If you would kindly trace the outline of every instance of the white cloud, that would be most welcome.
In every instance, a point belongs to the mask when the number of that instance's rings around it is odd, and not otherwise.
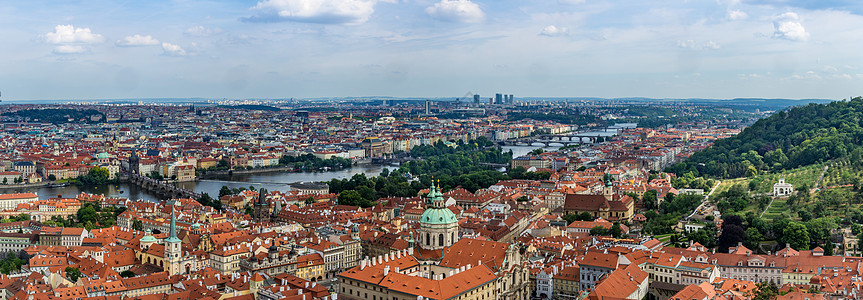
[[[567,35],[569,32],[568,28],[564,27],[558,27],[553,25],[549,25],[542,29],[542,30],[539,34],[539,35],[552,37],[559,36]]]
[[[479,6],[469,0],[441,0],[441,1],[425,9],[426,13],[436,19],[452,22],[471,23],[477,23],[483,21],[485,14]]]
[[[88,51],[88,49],[80,45],[61,45],[57,46],[53,51],[55,54],[68,54],[83,53]]]
[[[165,55],[172,56],[185,56],[188,54],[187,53],[182,47],[178,45],[165,42],[163,42],[162,45],[163,50]]]
[[[193,36],[210,36],[210,35],[222,32],[222,30],[218,28],[213,29],[204,27],[204,26],[199,25],[197,26],[193,26],[189,28],[185,31],[185,34]]]
[[[153,37],[149,35],[143,36],[139,34],[134,34],[136,35],[128,36],[115,42],[115,45],[123,47],[144,46],[150,46],[159,45],[159,41]]]
[[[244,19],[248,21],[265,22],[291,21],[298,22],[318,23],[329,24],[358,24],[365,23],[373,13],[377,0],[265,0],[259,2],[251,9],[262,11],[262,14]]]
[[[805,29],[803,25],[799,22],[799,18],[797,14],[792,12],[787,12],[777,17],[774,21],[774,38],[784,39],[794,41],[807,41],[810,35]]]
[[[742,11],[738,10],[729,10],[727,14],[727,18],[730,20],[742,20],[747,18],[748,14]]]
[[[91,32],[90,28],[76,28],[72,25],[57,25],[54,32],[50,32],[44,35],[44,39],[49,43],[58,44],[85,43],[85,44],[102,42],[104,39],[102,35]]]
[[[694,40],[691,39],[687,40],[678,40],[676,45],[680,48],[694,50],[714,50],[720,48],[719,44],[713,41],[708,41],[704,43],[699,43]]]

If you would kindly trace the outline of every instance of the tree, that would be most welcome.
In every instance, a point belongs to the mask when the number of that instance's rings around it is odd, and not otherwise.
[[[57,180],[56,179],[56,176],[53,174],[49,174],[48,176],[48,180],[53,181]]]
[[[19,271],[22,265],[26,264],[27,261],[18,255],[11,251],[6,253],[4,260],[0,261],[0,271],[4,274],[9,274],[15,271]],[[25,252],[24,256],[27,258]]]
[[[757,252],[760,247],[760,244],[763,239],[763,235],[761,233],[756,227],[750,227],[745,230],[745,235],[743,243],[745,247],[749,248],[749,249]]]
[[[313,197],[311,196],[307,198],[304,203],[307,205],[310,205],[315,203],[318,201]]]
[[[592,228],[591,228],[589,232],[590,235],[596,235],[603,236],[610,235],[610,230],[605,228],[601,226],[596,226]]]
[[[120,276],[124,278],[128,278],[136,276],[136,274],[134,272],[127,270],[124,271],[119,273]]]
[[[363,198],[357,191],[353,190],[349,190],[341,193],[338,197],[338,203],[341,205],[362,206],[365,200]]]
[[[657,191],[655,190],[648,190],[643,194],[642,198],[642,202],[643,204],[645,209],[654,209],[658,207],[656,207],[657,201]]]
[[[614,237],[616,238],[620,238],[623,236],[623,232],[621,227],[619,223],[614,223],[609,231],[609,234]]]
[[[563,219],[568,223],[566,224],[570,224],[577,220],[577,217],[579,217],[575,214],[568,214],[563,217]]]
[[[737,246],[738,243],[743,242],[746,234],[743,228],[743,222],[741,217],[736,215],[731,215],[726,217],[725,216],[722,226],[722,232],[719,238],[718,247],[720,252],[727,253],[729,247]]]
[[[223,185],[219,192],[219,198],[224,197],[222,196],[230,195],[234,194],[231,188],[228,187]]]
[[[92,205],[86,205],[77,211],[76,216],[79,223],[95,222],[97,221],[98,215],[95,209]]]
[[[142,229],[143,231],[143,223],[141,220],[135,219],[132,223],[132,229],[141,231]]]
[[[835,247],[833,243],[829,241],[827,241],[822,248],[824,249],[824,255],[826,256],[830,256],[834,255],[834,249]]]
[[[800,217],[801,221],[806,222],[812,219],[812,213],[805,209],[803,209],[798,212],[798,216]]]
[[[752,294],[750,295],[752,300],[771,300],[776,299],[779,293],[777,286],[771,281],[766,281],[759,283],[757,283],[755,288],[749,292]]]
[[[216,168],[221,169],[227,169],[229,168],[229,164],[228,163],[225,159],[221,159],[218,163],[216,167]]]
[[[66,267],[65,270],[66,276],[72,283],[77,282],[78,279],[83,275],[79,269],[74,267]]]
[[[802,250],[808,250],[809,248],[810,240],[809,233],[805,225],[795,222],[790,222],[785,228],[783,232],[783,241],[788,244],[794,249],[799,251]]]
[[[539,155],[545,152],[545,150],[541,148],[537,148],[529,152],[528,155]]]

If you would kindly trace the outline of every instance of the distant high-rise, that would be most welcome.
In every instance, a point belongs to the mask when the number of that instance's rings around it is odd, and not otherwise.
[[[425,100],[425,114],[430,114],[430,100]]]
[[[480,95],[478,94],[474,94],[473,97],[474,102],[478,107],[480,104]]]
[[[513,104],[514,102],[514,96],[515,95],[512,94],[508,95],[507,100],[507,104]]]
[[[502,96],[504,96],[500,93],[497,93],[495,96],[494,100],[494,104],[503,104]]]

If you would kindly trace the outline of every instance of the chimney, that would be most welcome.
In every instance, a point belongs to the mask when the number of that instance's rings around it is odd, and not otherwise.
[[[384,276],[387,276],[389,273],[390,268],[388,264],[387,266],[385,266],[383,273]]]
[[[394,270],[397,274],[398,273],[400,272],[400,268],[399,267],[395,267]]]
[[[363,270],[366,266],[366,260],[362,260],[360,264],[360,270]]]

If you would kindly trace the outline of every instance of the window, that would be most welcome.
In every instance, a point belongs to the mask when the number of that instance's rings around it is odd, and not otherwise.
[[[444,239],[443,234],[439,234],[439,240],[438,242],[439,246],[443,246],[444,244]]]

